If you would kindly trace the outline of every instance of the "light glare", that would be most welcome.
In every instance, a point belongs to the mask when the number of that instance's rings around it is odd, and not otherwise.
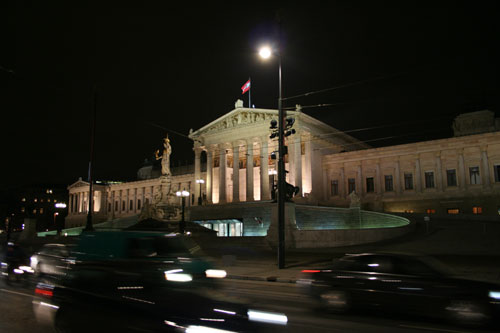
[[[262,322],[275,324],[286,325],[288,320],[286,315],[277,313],[273,313],[261,311],[249,310],[247,314],[248,314],[249,320],[252,321]]]
[[[266,59],[270,58],[271,54],[271,50],[270,48],[266,46],[267,47],[262,47],[259,52],[260,57],[264,59]]]

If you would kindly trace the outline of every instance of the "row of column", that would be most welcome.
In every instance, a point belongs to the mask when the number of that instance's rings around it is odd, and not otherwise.
[[[217,147],[219,152],[219,203],[223,203],[227,202],[226,183],[227,156],[229,151],[232,150],[233,160],[233,168],[232,181],[233,185],[232,202],[236,202],[240,201],[239,195],[240,191],[239,166],[240,148],[240,141],[236,141],[230,144],[224,143],[206,149],[207,156],[206,191],[207,199],[211,202],[213,191],[213,173],[214,155]],[[260,190],[261,196],[260,200],[270,200],[271,196],[271,190],[269,180],[269,167],[268,163],[269,153],[269,149],[268,136],[260,138],[260,141],[254,140],[245,140],[246,151],[246,201],[254,201],[254,185],[255,181],[254,176],[254,144],[260,144]],[[302,167],[301,142],[300,135],[296,135],[289,144],[289,156],[290,182],[302,189]],[[195,193],[199,193],[201,184],[196,181],[201,178],[201,167],[200,158],[203,147],[194,147],[195,155]]]
[[[441,156],[441,152],[436,152],[435,155],[435,188],[439,191],[444,191],[447,185],[447,169],[443,168]],[[481,148],[480,163],[480,170],[482,183],[484,187],[491,187],[491,181],[488,155],[486,146]],[[457,184],[460,189],[464,190],[468,188],[466,168],[464,154],[464,149],[458,150],[458,157]],[[423,172],[421,165],[421,158],[419,154],[415,161],[415,170],[414,188],[417,193],[423,192],[425,186],[425,180],[422,176]],[[394,164],[394,192],[400,195],[404,190],[404,183],[401,179],[400,159],[398,157]],[[381,171],[380,163],[378,160],[375,167],[375,193],[380,194],[384,192],[383,187],[385,179]],[[342,166],[339,172],[341,185],[339,189],[339,195],[344,198],[349,194],[345,189],[347,188],[346,184],[347,180],[345,176],[345,170]],[[356,172],[357,194],[366,193],[357,189],[363,189],[363,174],[361,164],[359,162]]]

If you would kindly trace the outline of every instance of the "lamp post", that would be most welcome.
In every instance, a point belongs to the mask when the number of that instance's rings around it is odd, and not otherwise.
[[[284,127],[285,115],[282,106],[282,80],[281,57],[281,44],[279,40],[278,52],[276,52],[278,60],[279,97],[278,100],[278,153],[278,196],[277,200],[278,206],[278,268],[280,269],[285,268],[285,199],[285,175],[284,152],[285,152],[284,145]],[[267,47],[263,47],[259,52],[259,54],[262,58],[267,59],[271,57],[272,53],[271,48]]]
[[[199,184],[199,188],[200,190],[199,189],[198,205],[202,206],[202,184],[203,184],[206,182],[202,179],[198,179],[197,178],[196,183]]]
[[[180,191],[177,191],[176,194],[177,197],[181,197],[182,201],[182,210],[181,221],[179,226],[179,230],[181,234],[183,234],[185,229],[185,199],[187,196],[188,198],[190,194],[188,191],[184,190]]]

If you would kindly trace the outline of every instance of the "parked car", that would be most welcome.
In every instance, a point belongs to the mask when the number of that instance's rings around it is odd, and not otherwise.
[[[60,283],[38,283],[35,290],[36,299],[33,303],[35,314],[40,323],[52,325],[60,332],[116,331],[173,332],[202,331],[212,329],[226,330],[222,332],[255,332],[274,324],[286,324],[287,319],[285,315],[249,309],[245,305],[219,298],[215,299],[209,291],[217,289],[218,285],[215,280],[225,277],[225,271],[216,269],[200,254],[200,247],[189,237],[179,235],[154,232],[138,232],[134,231],[106,232],[102,231],[82,234],[70,260],[70,268]]]
[[[297,281],[306,293],[318,301],[322,308],[339,312],[343,312],[357,308],[373,308],[421,316],[444,318],[463,324],[485,324],[497,320],[500,312],[500,285],[492,283],[470,280],[456,277],[439,262],[429,257],[403,254],[366,253],[345,256],[328,267],[303,270],[301,278]]]
[[[60,277],[66,273],[68,266],[68,259],[72,249],[76,245],[72,244],[51,244],[44,244],[41,249],[31,256],[30,261],[30,266],[34,271],[36,276]]]

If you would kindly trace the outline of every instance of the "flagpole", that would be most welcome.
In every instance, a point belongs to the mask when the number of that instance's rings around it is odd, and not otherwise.
[[[249,94],[249,108],[251,108],[251,78],[249,78],[250,83]]]

